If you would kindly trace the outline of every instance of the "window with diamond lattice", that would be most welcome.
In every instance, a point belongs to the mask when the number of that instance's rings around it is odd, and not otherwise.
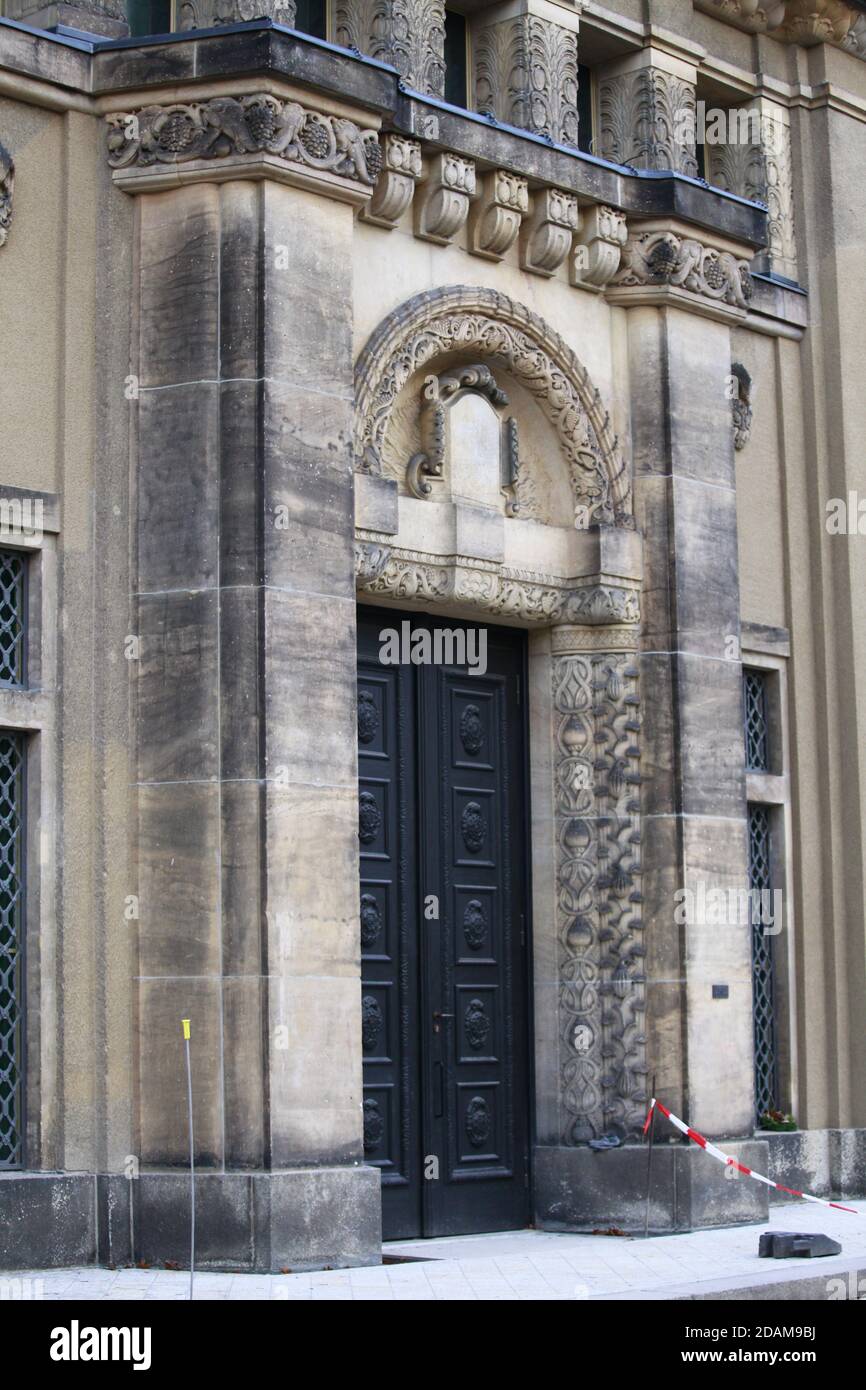
[[[746,768],[752,771],[769,771],[769,744],[768,707],[766,677],[764,672],[748,668],[743,671],[744,689]]]
[[[22,902],[23,886],[22,853],[23,848],[22,829],[23,744],[20,736],[0,731],[0,1168],[18,1167],[21,1161],[22,1011]]]
[[[773,936],[768,933],[758,904],[761,900],[756,894],[770,891],[772,882],[770,821],[768,807],[751,803],[748,808],[750,883],[752,891],[752,952],[753,1016],[756,1106],[758,1116],[777,1106],[777,1025],[775,1003],[774,965],[772,948]]]
[[[24,678],[25,600],[25,557],[15,551],[0,551],[0,684],[11,685],[22,685]]]

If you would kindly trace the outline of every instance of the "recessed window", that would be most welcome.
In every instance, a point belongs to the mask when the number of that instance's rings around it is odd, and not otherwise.
[[[769,903],[773,882],[771,855],[771,824],[769,807],[751,803],[748,808],[749,858],[749,885],[752,892],[752,969],[754,1054],[756,1111],[759,1116],[778,1106],[778,1034],[773,949],[775,922],[769,931],[762,904]]]
[[[594,134],[593,113],[592,84],[591,69],[584,65],[578,65],[578,93],[577,98],[578,120],[578,148],[583,151],[592,153],[592,143]]]
[[[467,27],[465,15],[446,8],[445,15],[445,40],[444,53],[446,69],[445,74],[445,100],[451,104],[465,109],[468,105],[467,84],[468,65],[467,58]]]
[[[750,771],[769,771],[770,761],[767,678],[762,670],[745,668],[743,674],[744,694],[746,768]]]
[[[325,39],[327,23],[326,0],[298,0],[295,21],[293,27],[296,31],[304,33],[320,39]]]
[[[127,0],[127,19],[131,36],[161,35],[171,32],[172,26],[170,0]]]
[[[22,553],[14,551],[0,551],[0,685],[21,686],[25,683],[25,648],[26,558]]]
[[[22,806],[24,755],[23,741],[20,735],[0,730],[0,1168],[17,1168],[22,1164],[23,1008],[23,810]]]

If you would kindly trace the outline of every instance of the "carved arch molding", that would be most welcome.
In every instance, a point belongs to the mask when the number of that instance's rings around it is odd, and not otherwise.
[[[450,286],[420,293],[389,315],[375,331],[357,360],[355,375],[355,466],[358,471],[377,474],[382,472],[382,449],[393,408],[404,385],[422,367],[448,355],[498,365],[534,397],[556,432],[569,471],[576,521],[583,526],[602,525],[634,528],[629,470],[599,393],[573,351],[543,319],[519,303],[495,291],[480,287]]]

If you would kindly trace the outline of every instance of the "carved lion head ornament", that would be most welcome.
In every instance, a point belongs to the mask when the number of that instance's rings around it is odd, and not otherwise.
[[[424,406],[439,405],[450,395],[469,388],[489,394],[494,404],[507,404],[507,395],[499,390],[489,368],[498,367],[534,398],[556,433],[569,474],[576,524],[634,527],[629,471],[599,394],[571,348],[537,314],[498,292],[480,287],[450,286],[418,294],[386,318],[373,334],[358,359],[355,375],[355,466],[358,471],[381,474],[383,447],[391,416],[401,390],[415,373],[429,366]],[[407,461],[409,489],[422,497],[429,494],[429,479],[441,475],[441,439],[437,436],[435,411],[430,410],[424,452]],[[447,374],[436,376],[435,365],[447,358]],[[467,365],[455,369],[455,359],[461,359]]]

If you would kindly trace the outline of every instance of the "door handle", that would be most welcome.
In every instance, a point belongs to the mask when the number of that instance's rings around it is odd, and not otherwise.
[[[453,1013],[449,1013],[438,1010],[434,1010],[432,1014],[434,1033],[439,1033],[442,1019],[451,1019],[455,1016]]]

